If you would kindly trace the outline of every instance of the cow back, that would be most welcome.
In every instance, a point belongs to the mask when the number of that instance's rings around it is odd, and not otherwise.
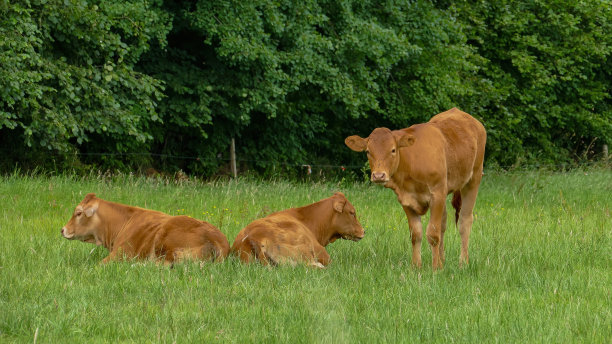
[[[439,130],[444,138],[444,155],[446,160],[448,193],[458,190],[470,180],[475,171],[481,171],[484,159],[484,152],[486,141],[486,132],[482,124],[473,117],[466,113],[455,108],[444,112],[433,117],[428,123]]]

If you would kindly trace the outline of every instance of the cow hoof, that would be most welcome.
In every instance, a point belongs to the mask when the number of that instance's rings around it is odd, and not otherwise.
[[[327,268],[324,265],[319,262],[315,262],[311,263],[311,265],[317,268],[323,269]]]

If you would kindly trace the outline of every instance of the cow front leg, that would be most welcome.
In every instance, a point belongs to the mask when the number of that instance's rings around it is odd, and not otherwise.
[[[441,257],[442,226],[442,221],[444,217],[444,213],[446,212],[445,197],[445,193],[434,193],[432,196],[430,221],[429,221],[426,232],[427,239],[432,250],[432,267],[434,270],[443,268],[443,261]]]
[[[100,263],[101,265],[108,264],[109,262],[118,260],[118,255],[117,251],[111,251],[108,256],[103,259]]]
[[[110,251],[110,252],[108,256],[103,259],[100,263],[101,264],[106,264],[112,261],[118,261],[123,260],[126,256],[126,252],[121,248],[123,247],[118,247]]]
[[[314,258],[315,266],[324,268],[326,266],[330,263],[330,256],[324,247],[320,245],[314,247]],[[318,266],[318,265],[322,265],[323,266]]]
[[[411,237],[412,249],[412,266],[419,268],[422,266],[421,255],[422,232],[422,228],[421,217],[410,208],[405,206],[403,208],[406,214],[409,224],[410,233]]]

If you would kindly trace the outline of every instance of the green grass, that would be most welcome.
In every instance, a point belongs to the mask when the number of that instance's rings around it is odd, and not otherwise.
[[[400,342],[479,343],[483,342],[608,343],[612,337],[612,173],[606,169],[559,174],[544,172],[485,175],[479,196],[470,247],[470,266],[458,268],[460,238],[450,216],[446,239],[446,264],[442,272],[431,272],[431,251],[424,240],[422,269],[410,268],[410,242],[407,221],[392,191],[367,184],[304,184],[242,180],[216,183],[188,182],[180,185],[138,178],[14,176],[0,177],[0,342],[33,342],[36,334],[37,343],[82,342],[201,342],[379,343]],[[331,195],[335,191],[343,191],[354,205],[367,234],[360,243],[339,240],[327,247],[333,261],[325,271],[299,266],[268,269],[257,264],[246,266],[232,258],[221,264],[184,263],[171,269],[147,263],[124,262],[101,266],[97,263],[107,255],[105,248],[61,238],[60,229],[87,192],[96,192],[101,198],[206,220],[221,228],[231,243],[238,232],[252,220],[271,211],[308,204]]]

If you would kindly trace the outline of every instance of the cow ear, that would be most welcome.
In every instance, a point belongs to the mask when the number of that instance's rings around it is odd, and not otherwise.
[[[367,139],[362,138],[356,135],[352,135],[354,136],[350,136],[345,139],[345,144],[352,150],[357,152],[361,152],[366,150],[367,146]]]
[[[342,213],[346,202],[344,199],[339,199],[341,200],[334,200],[333,205],[334,210],[339,213]]]
[[[91,205],[84,209],[84,212],[87,217],[91,217],[97,211],[98,207],[98,203]]]
[[[82,202],[82,203],[86,203],[90,201],[95,198],[96,198],[96,194],[94,193],[88,193],[85,197],[83,201]]]
[[[402,131],[398,131],[393,133],[396,138],[398,145],[399,148],[411,146],[415,141],[415,139],[413,135],[406,133]]]

